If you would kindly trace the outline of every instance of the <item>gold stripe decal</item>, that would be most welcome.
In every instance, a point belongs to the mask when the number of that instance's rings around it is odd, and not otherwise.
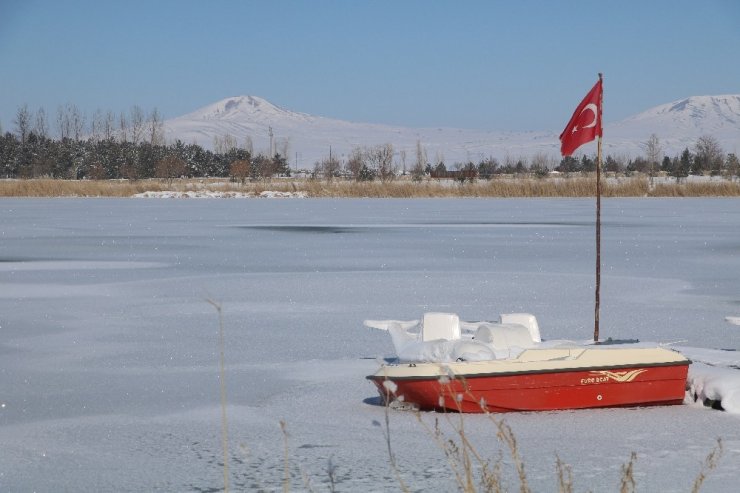
[[[611,380],[620,383],[632,382],[637,376],[649,370],[646,369],[635,369],[637,370],[625,371],[611,371],[607,370],[597,371],[590,371],[591,375],[603,377],[595,379],[598,381],[603,382]]]

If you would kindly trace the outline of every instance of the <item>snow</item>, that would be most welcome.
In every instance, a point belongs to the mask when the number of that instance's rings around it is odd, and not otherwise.
[[[0,209],[0,491],[217,491],[223,486],[219,379],[218,314],[207,298],[223,306],[231,489],[282,491],[287,440],[292,491],[328,490],[330,463],[338,491],[398,491],[385,440],[385,411],[372,384],[365,380],[394,350],[388,334],[365,328],[362,320],[385,317],[409,321],[428,311],[457,312],[463,320],[492,320],[500,313],[529,312],[537,316],[543,339],[588,340],[593,323],[593,202],[579,199],[253,200],[1,199]],[[634,450],[637,487],[642,491],[687,491],[719,436],[726,452],[704,484],[704,491],[733,491],[740,481],[740,431],[737,400],[740,333],[724,319],[737,316],[740,287],[740,210],[735,199],[604,199],[601,336],[670,344],[693,360],[686,406],[510,414],[503,417],[514,431],[533,491],[555,490],[555,456],[572,465],[576,491],[613,491],[619,488],[620,469]],[[448,460],[421,423],[449,432],[451,415],[390,411],[390,440],[400,476],[412,490],[456,490]],[[465,433],[484,457],[497,459],[502,451],[507,486],[516,490],[516,473],[489,417],[465,415]],[[719,397],[728,413],[702,405]]]
[[[185,144],[196,143],[207,149],[213,148],[215,136],[223,139],[228,133],[241,147],[249,136],[255,153],[269,154],[271,128],[275,151],[285,153],[293,169],[311,170],[316,162],[328,157],[330,147],[334,157],[346,161],[354,147],[369,147],[391,143],[396,151],[396,163],[402,163],[400,151],[405,151],[408,169],[415,158],[418,141],[425,149],[428,161],[434,163],[441,158],[450,170],[455,163],[477,162],[492,156],[498,160],[528,158],[540,153],[559,161],[559,135],[562,129],[533,129],[527,132],[447,128],[410,128],[387,125],[344,121],[287,110],[256,96],[237,96],[224,99],[188,114],[165,121],[165,136],[168,141],[181,140]],[[633,158],[645,155],[644,144],[653,133],[658,136],[663,154],[674,157],[686,148],[693,148],[699,136],[708,135],[715,137],[726,152],[737,152],[740,142],[740,95],[720,95],[716,96],[696,96],[658,106],[617,122],[605,122],[603,145],[605,154]],[[588,144],[580,150],[586,154],[596,154],[595,144]],[[608,101],[604,114],[609,114]],[[569,115],[564,115],[564,125]]]
[[[533,320],[532,326],[526,326],[519,323],[510,323],[479,321],[473,322],[460,322],[457,314],[439,313],[425,313],[422,320],[405,321],[395,320],[364,320],[364,326],[389,332],[397,359],[401,362],[421,362],[444,363],[461,360],[470,361],[482,361],[517,357],[525,348],[535,347],[558,347],[564,345],[572,347],[575,343],[568,341],[549,341],[541,343],[536,321],[531,314],[510,314],[501,316],[502,321],[507,317],[518,322]],[[434,317],[445,321],[435,323]],[[436,326],[430,330],[431,325]]]
[[[250,192],[218,191],[213,191],[201,190],[199,191],[148,191],[132,195],[135,198],[193,198],[199,199],[208,198],[279,198],[307,198],[306,192],[263,191],[258,194]]]

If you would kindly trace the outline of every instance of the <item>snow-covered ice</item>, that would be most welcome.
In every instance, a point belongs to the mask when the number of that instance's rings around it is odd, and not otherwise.
[[[328,489],[331,463],[339,491],[398,491],[384,439],[385,411],[366,377],[394,350],[388,335],[362,326],[364,319],[412,320],[427,311],[457,312],[463,320],[494,320],[499,313],[528,312],[537,315],[543,339],[587,340],[593,326],[593,202],[573,199],[283,200],[0,199],[0,491],[217,491],[223,485],[218,368],[218,314],[206,299],[218,300],[223,306],[231,486],[237,490],[282,490],[285,463],[280,419],[286,424],[293,489]],[[733,491],[740,482],[740,421],[737,388],[740,332],[724,318],[737,316],[740,305],[740,209],[736,199],[604,199],[601,336],[669,344],[690,356],[692,389],[684,406],[510,414],[503,417],[515,432],[531,487],[536,491],[556,490],[555,456],[572,465],[576,491],[617,491],[621,466],[636,452],[635,478],[640,491],[688,491],[705,457],[720,436],[726,449],[719,466],[706,480],[704,491]],[[401,477],[414,490],[455,490],[447,459],[411,412],[390,413],[392,447]],[[485,457],[507,456],[488,417],[465,416],[466,433]],[[729,413],[703,406],[722,393]],[[432,426],[438,417],[445,428],[445,415],[424,413],[421,419]],[[516,478],[507,471],[507,485],[515,490]]]

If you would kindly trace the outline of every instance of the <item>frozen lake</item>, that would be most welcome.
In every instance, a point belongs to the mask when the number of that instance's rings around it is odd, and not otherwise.
[[[589,339],[593,329],[594,244],[593,200],[461,200],[71,199],[0,199],[0,491],[217,491],[223,486],[218,368],[218,317],[208,298],[221,302],[225,329],[231,489],[282,489],[285,464],[280,419],[286,422],[293,490],[328,490],[328,464],[334,465],[338,491],[397,491],[382,430],[384,413],[366,376],[394,349],[387,334],[362,327],[363,319],[415,319],[425,311],[454,311],[465,320],[495,319],[501,312],[529,311],[538,317],[544,339]],[[714,349],[740,349],[740,328],[723,320],[740,314],[740,202],[736,199],[609,199],[603,201],[601,335]],[[638,455],[635,474],[639,491],[689,491],[702,462],[719,436],[724,440],[725,456],[705,484],[705,491],[729,491],[740,485],[740,416],[686,405],[668,408],[510,414],[503,417],[516,433],[534,491],[555,491],[555,454],[573,466],[576,490],[618,491],[621,466],[634,450]],[[391,436],[400,474],[412,490],[448,490],[455,487],[445,456],[412,413],[391,412]],[[485,416],[466,416],[466,430],[486,457],[499,457],[496,429]],[[443,415],[424,413],[427,422]]]

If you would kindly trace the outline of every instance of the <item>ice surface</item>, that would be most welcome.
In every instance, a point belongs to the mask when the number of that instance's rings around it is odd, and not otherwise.
[[[0,199],[0,491],[207,491],[222,488],[218,362],[218,317],[208,298],[223,305],[231,483],[234,490],[281,490],[285,465],[280,420],[286,421],[293,491],[308,490],[300,473],[309,478],[312,490],[328,490],[328,462],[335,466],[338,491],[397,491],[383,432],[385,411],[366,377],[394,350],[388,335],[362,327],[362,320],[383,317],[412,321],[426,311],[456,312],[465,320],[489,320],[509,311],[535,313],[544,339],[587,340],[593,326],[593,202],[588,200],[277,200]],[[702,365],[735,376],[740,333],[724,319],[740,307],[740,209],[736,199],[604,199],[601,335],[675,344],[697,363],[690,370],[706,396],[733,388],[732,378],[710,376]],[[717,436],[724,438],[725,456],[705,484],[705,491],[733,491],[740,480],[740,417],[709,409],[687,396],[688,405],[660,408],[512,414],[504,417],[514,431],[534,491],[555,490],[555,454],[573,466],[576,491],[617,491],[621,467],[636,452],[636,480],[640,491],[687,491]],[[391,442],[401,477],[414,490],[455,490],[447,459],[412,413],[390,413]],[[485,457],[498,458],[497,428],[484,416],[465,416],[466,433]],[[445,429],[445,417],[425,412],[421,419],[432,427],[438,417]],[[507,474],[509,489],[516,489],[516,477]]]

